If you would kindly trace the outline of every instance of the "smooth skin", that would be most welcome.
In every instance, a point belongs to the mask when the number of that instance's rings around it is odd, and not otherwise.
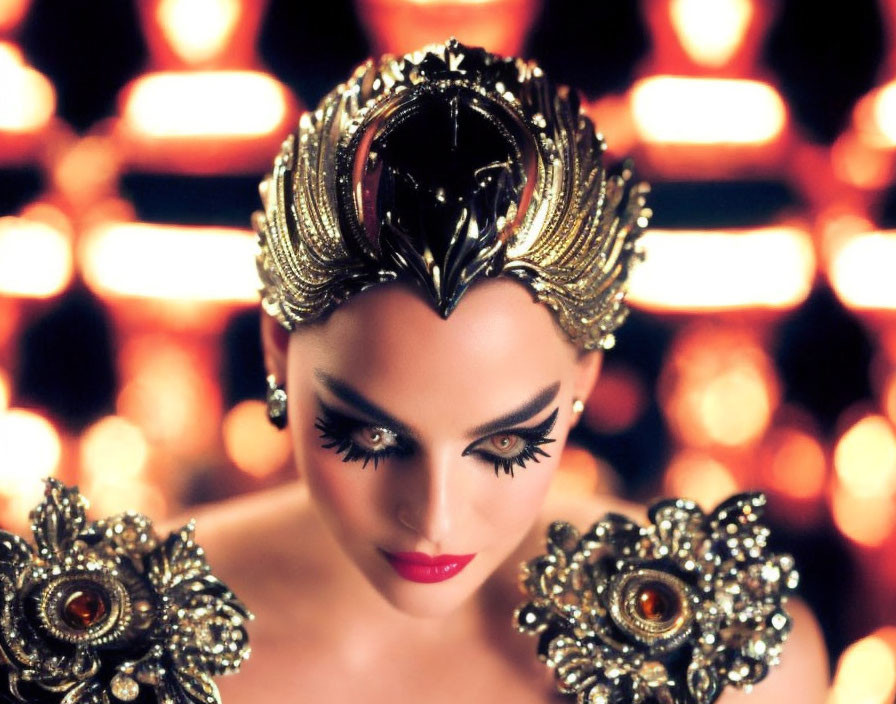
[[[341,306],[324,322],[308,325],[289,336],[269,317],[262,324],[267,369],[287,385],[289,424],[299,481],[287,487],[221,504],[199,517],[197,536],[214,569],[253,610],[257,619],[249,625],[253,654],[238,676],[219,678],[224,703],[279,702],[558,702],[550,673],[534,656],[535,641],[512,630],[511,614],[522,598],[517,585],[518,563],[542,552],[545,527],[555,519],[569,520],[584,529],[610,509],[643,521],[643,510],[609,497],[573,497],[549,490],[567,434],[576,420],[572,400],[587,398],[600,370],[600,353],[580,354],[560,331],[549,310],[514,281],[497,279],[481,282],[468,291],[452,315],[443,320],[414,289],[397,283],[375,287]],[[720,701],[823,703],[829,674],[816,620],[800,602],[790,602],[795,625],[781,665],[750,697],[727,693]],[[386,414],[410,440],[414,451],[374,463],[347,462],[321,439],[316,424],[322,404],[379,428]],[[403,580],[385,560],[381,550],[477,555],[459,574],[441,583],[424,584]],[[557,420],[543,449],[550,454],[507,475],[477,453],[464,450],[513,446],[512,428],[532,428],[556,411]],[[510,428],[495,422],[515,414]]]

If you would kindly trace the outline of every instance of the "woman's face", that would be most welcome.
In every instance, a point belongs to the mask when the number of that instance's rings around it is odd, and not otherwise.
[[[325,322],[308,326],[291,335],[280,366],[285,362],[289,421],[298,466],[321,513],[348,556],[383,597],[400,610],[420,616],[446,614],[472,595],[523,539],[539,512],[571,423],[573,398],[587,395],[598,364],[596,355],[580,357],[556,326],[550,312],[516,282],[492,279],[470,289],[450,317],[444,320],[416,292],[401,285],[383,285],[359,295],[335,311]]]

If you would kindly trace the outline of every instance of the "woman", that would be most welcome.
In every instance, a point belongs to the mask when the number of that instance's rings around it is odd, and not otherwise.
[[[513,609],[519,605],[518,565],[543,551],[545,528],[560,517],[585,529],[608,510],[641,518],[642,511],[609,498],[556,496],[548,490],[563,446],[599,373],[602,352],[624,317],[623,292],[628,269],[637,258],[635,242],[646,222],[645,187],[628,184],[629,173],[607,179],[600,163],[601,144],[571,93],[553,88],[537,67],[450,42],[398,59],[366,64],[302,120],[261,189],[266,212],[256,215],[264,311],[263,334],[271,419],[291,434],[300,483],[265,494],[238,499],[200,516],[197,536],[217,574],[251,607],[257,619],[249,626],[254,653],[239,675],[220,680],[222,701],[433,702],[553,701],[558,697],[549,672],[535,656],[533,640],[511,629]],[[790,601],[794,627],[780,667],[756,688],[752,701],[820,702],[825,697],[826,663],[816,623],[803,605]],[[734,702],[747,694],[727,690],[720,701]]]

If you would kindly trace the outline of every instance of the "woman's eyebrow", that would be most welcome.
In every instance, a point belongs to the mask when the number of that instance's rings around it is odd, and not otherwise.
[[[530,419],[545,408],[556,398],[561,385],[558,381],[537,393],[534,397],[512,412],[472,429],[467,433],[471,437],[488,435],[508,428]]]
[[[408,438],[415,438],[416,434],[407,426],[365,397],[358,391],[345,382],[335,378],[316,368],[314,375],[333,395],[362,414],[374,424],[381,425]]]

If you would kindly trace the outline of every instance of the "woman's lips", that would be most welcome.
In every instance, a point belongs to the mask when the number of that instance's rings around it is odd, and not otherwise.
[[[458,573],[474,558],[476,554],[460,555],[443,555],[431,556],[424,553],[414,552],[407,552],[391,553],[381,549],[382,554],[397,573],[406,580],[422,583],[435,583],[449,579]]]

